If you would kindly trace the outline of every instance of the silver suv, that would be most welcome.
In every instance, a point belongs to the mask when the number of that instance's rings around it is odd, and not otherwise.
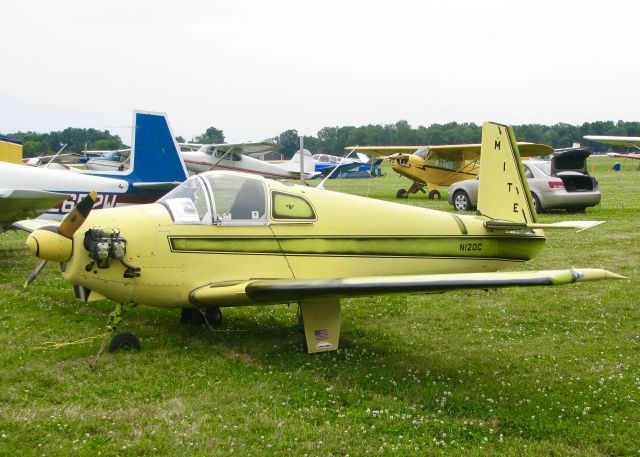
[[[570,148],[557,150],[546,160],[528,160],[522,161],[537,213],[549,209],[565,209],[576,212],[583,212],[585,208],[597,205],[602,198],[596,178],[588,174],[586,166],[586,159],[591,153],[590,148]],[[479,177],[456,183],[449,188],[447,197],[450,204],[459,211],[468,211],[476,208],[478,191]]]

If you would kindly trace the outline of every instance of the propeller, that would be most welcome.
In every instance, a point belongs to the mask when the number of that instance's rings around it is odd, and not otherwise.
[[[26,280],[24,286],[25,288],[34,281],[45,266],[49,260],[62,262],[68,260],[72,254],[72,239],[74,234],[85,221],[97,199],[97,193],[93,190],[90,194],[83,198],[63,220],[59,226],[49,226],[33,231],[26,240],[27,247],[32,253],[41,259]]]

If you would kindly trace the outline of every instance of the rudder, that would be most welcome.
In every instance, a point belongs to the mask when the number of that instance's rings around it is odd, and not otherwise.
[[[480,177],[477,207],[481,214],[494,219],[528,224],[537,222],[536,214],[530,191],[521,161],[513,129],[509,126],[490,122],[483,123],[480,162]]]
[[[132,141],[132,158],[130,178],[143,182],[181,182],[187,179],[188,175],[177,146],[166,114],[140,111],[135,110],[134,115],[134,133]]]

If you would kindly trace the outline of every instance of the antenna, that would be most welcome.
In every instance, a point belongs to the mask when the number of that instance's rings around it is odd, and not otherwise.
[[[47,166],[53,162],[56,157],[66,148],[67,144],[64,144],[58,151],[49,161],[46,165],[48,165]]]
[[[304,136],[300,135],[299,138],[300,144],[299,148],[300,160],[300,185],[304,185],[305,184],[304,179]]]
[[[324,184],[326,180],[330,178],[335,171],[339,168],[339,165],[336,165],[326,177],[315,187],[324,190]],[[344,158],[348,158],[350,154],[354,152],[359,146],[360,145],[356,145]]]

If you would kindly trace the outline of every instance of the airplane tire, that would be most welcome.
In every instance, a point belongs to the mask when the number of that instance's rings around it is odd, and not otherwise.
[[[408,198],[408,195],[406,190],[404,189],[399,189],[396,194],[396,197],[399,199],[404,199]]]
[[[181,310],[180,319],[180,323],[183,324],[191,324],[193,320],[193,309],[188,308],[184,308],[182,309]]]
[[[111,341],[109,347],[109,352],[122,351],[129,352],[133,350],[140,351],[140,343],[137,337],[130,333],[121,333],[114,336]]]
[[[441,198],[441,193],[437,190],[431,190],[428,195],[428,199],[436,200],[440,200]]]
[[[206,319],[210,326],[217,326],[221,324],[222,322],[222,315],[221,311],[219,307],[208,307],[206,310]]]

